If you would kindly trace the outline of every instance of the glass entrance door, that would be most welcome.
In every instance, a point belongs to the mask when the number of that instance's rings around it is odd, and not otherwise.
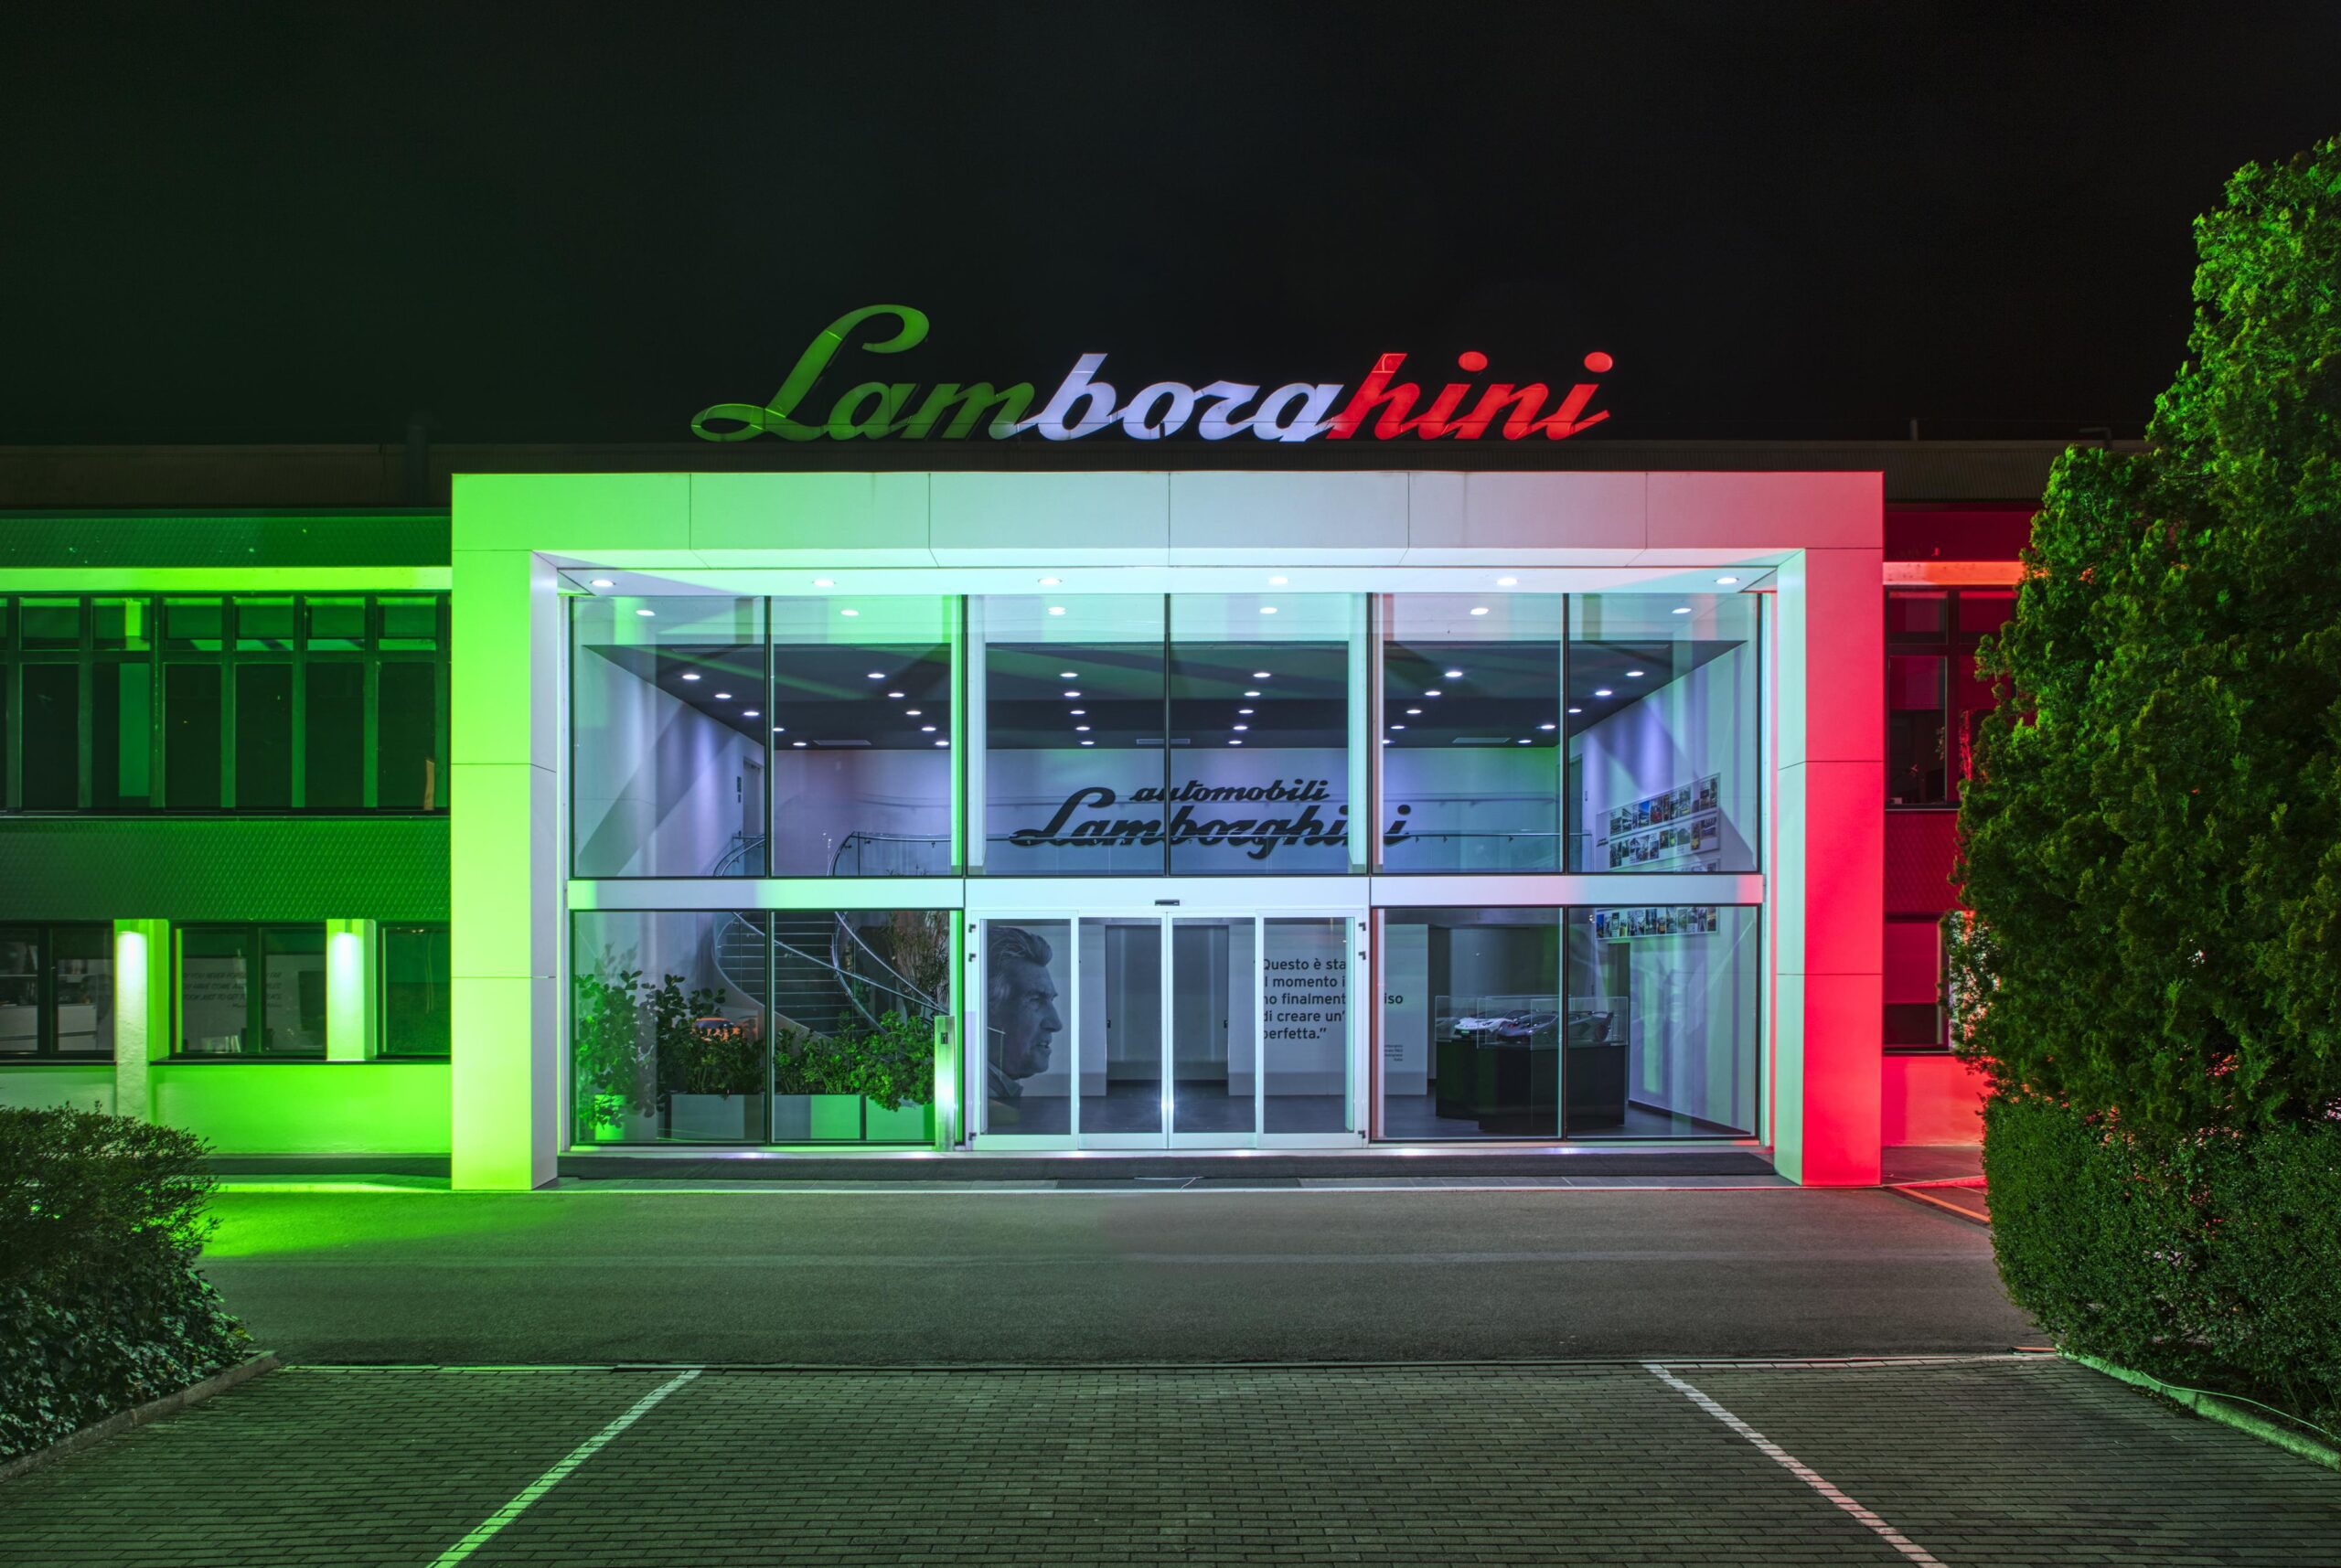
[[[1346,915],[1143,913],[1054,917],[1003,916],[984,922],[983,1141],[995,1147],[1111,1148],[1238,1147],[1354,1142],[1360,1124],[1352,984],[1362,924]]]

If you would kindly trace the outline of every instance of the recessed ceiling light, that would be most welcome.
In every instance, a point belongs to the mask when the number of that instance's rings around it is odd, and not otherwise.
[[[751,709],[747,709],[743,711],[743,716],[748,718],[761,717],[760,710]]]
[[[1048,607],[1047,613],[1052,616],[1062,616],[1067,613],[1063,605],[1053,605]]]
[[[1271,672],[1265,670],[1252,671],[1252,679],[1265,679],[1271,678]]]
[[[716,700],[729,700],[732,697],[732,693],[720,691],[713,694]]]
[[[680,678],[685,681],[694,682],[702,678],[698,672],[685,672]]]
[[[939,748],[948,748],[951,742],[946,739],[938,739],[934,744]]]
[[[1626,673],[1629,677],[1642,677],[1646,672],[1641,669],[1630,669]]]
[[[786,726],[774,726],[772,731],[775,734],[786,733]]]
[[[1069,710],[1070,714],[1076,717],[1082,717],[1085,716],[1085,709],[1074,709]]]
[[[923,710],[913,709],[904,710],[905,716],[914,717],[919,717],[923,716]]]
[[[1258,689],[1246,689],[1242,695],[1247,699],[1258,699],[1262,694]]]
[[[1715,580],[1720,585],[1728,585],[1737,584],[1741,580],[1736,575],[1721,575]]]
[[[1278,613],[1277,607],[1273,605],[1263,605],[1258,608],[1258,613],[1262,614],[1273,614]]]
[[[1272,586],[1283,586],[1288,584],[1288,577],[1282,575],[1273,575],[1269,578],[1269,581]]]
[[[933,733],[936,731],[936,726],[927,725],[923,725],[921,728],[921,733]]]
[[[1514,576],[1504,576],[1497,579],[1496,582],[1498,586],[1508,587],[1516,586],[1519,580]]]
[[[828,578],[818,578],[813,581],[813,585],[818,588],[830,588],[835,586],[834,580]]]
[[[1251,708],[1246,707],[1238,709],[1239,716],[1250,716],[1255,713],[1255,709]]]
[[[1240,739],[1235,739],[1233,738],[1228,741],[1227,744],[1231,746],[1242,746],[1245,742]]]
[[[655,611],[647,608],[637,608],[635,613],[638,616],[647,618],[655,616]]]
[[[1675,614],[1684,615],[1691,614],[1691,609],[1687,606],[1677,606],[1671,613]]]
[[[1056,586],[1061,584],[1061,579],[1054,576],[1043,576],[1037,581],[1041,586]]]
[[[1390,739],[1386,736],[1381,739],[1381,744],[1387,745],[1391,743]]]
[[[1408,716],[1420,716],[1423,710],[1418,708],[1410,708],[1406,710]]]
[[[1611,688],[1597,688],[1593,695],[1598,698],[1607,698],[1612,696]]]
[[[1071,670],[1061,670],[1058,674],[1059,678],[1066,680],[1074,680],[1078,678],[1078,673]]]
[[[1489,607],[1483,606],[1475,606],[1470,609],[1470,614],[1473,616],[1483,616],[1490,613]]]
[[[1388,726],[1392,731],[1403,731],[1406,728],[1406,724],[1394,722]]]
[[[1075,731],[1085,733],[1089,731],[1092,727],[1085,724],[1083,724],[1074,726]]]
[[[608,588],[615,586],[614,581],[604,578],[597,578],[591,581],[591,586],[596,588]]]
[[[1441,688],[1426,688],[1423,694],[1426,698],[1438,698],[1443,695]]]
[[[867,672],[867,678],[873,680],[883,680],[885,677],[882,671]]]
[[[1522,738],[1517,740],[1515,743],[1519,745],[1527,745],[1531,744],[1531,741],[1526,738]]]
[[[1463,678],[1463,671],[1459,669],[1449,669],[1443,672],[1445,677],[1451,680]]]
[[[1248,725],[1239,723],[1232,726],[1232,730],[1238,731],[1248,731]]]
[[[1545,722],[1539,725],[1540,731],[1554,731],[1556,728],[1556,724],[1550,722]]]
[[[901,699],[906,695],[903,692],[898,690],[890,690],[884,695],[891,699]]]
[[[1068,688],[1064,691],[1063,696],[1067,699],[1078,699],[1083,695],[1079,689]]]
[[[805,747],[807,742],[801,740],[791,741],[792,747],[801,749]]]
[[[1575,715],[1581,714],[1582,709],[1578,707],[1570,707],[1566,709],[1566,712],[1571,715]]]
[[[844,608],[839,612],[842,616],[850,618],[858,617],[861,613],[857,608]]]
[[[1082,740],[1079,744],[1085,747],[1094,746],[1096,742],[1092,740]]]

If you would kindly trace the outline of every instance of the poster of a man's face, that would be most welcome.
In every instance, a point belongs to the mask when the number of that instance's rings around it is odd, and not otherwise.
[[[1046,939],[1024,928],[994,923],[989,927],[987,1001],[988,1078],[992,1098],[1013,1103],[1021,1097],[1023,1080],[1049,1071],[1054,1038],[1065,1028],[1056,1007],[1059,991],[1048,970],[1054,953]]]

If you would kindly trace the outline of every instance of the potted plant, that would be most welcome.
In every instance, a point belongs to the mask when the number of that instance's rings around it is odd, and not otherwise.
[[[764,1136],[764,1082],[763,1055],[753,1020],[730,1018],[721,1012],[722,994],[712,987],[684,992],[682,976],[668,975],[647,999],[658,1055],[658,1080],[666,1104],[667,1136],[686,1140],[762,1142]]]
[[[572,1022],[573,1101],[577,1141],[583,1144],[629,1141],[655,1137],[656,1081],[647,1018],[640,990],[641,970],[623,968],[614,955],[605,951],[595,972],[576,976],[576,1000]]]

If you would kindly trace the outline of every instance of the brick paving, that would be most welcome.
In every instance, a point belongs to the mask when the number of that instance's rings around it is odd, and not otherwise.
[[[1908,1564],[1912,1559],[1641,1367],[1601,1366],[714,1371],[677,1387],[470,1556],[478,1568],[717,1568],[743,1563],[1234,1563]],[[1944,1564],[2315,1564],[2341,1562],[2341,1477],[2068,1364],[1998,1358],[1823,1366],[1668,1362],[1670,1368]],[[671,1370],[460,1370],[291,1368],[0,1488],[0,1564],[68,1568],[430,1565],[558,1461],[672,1377]]]

